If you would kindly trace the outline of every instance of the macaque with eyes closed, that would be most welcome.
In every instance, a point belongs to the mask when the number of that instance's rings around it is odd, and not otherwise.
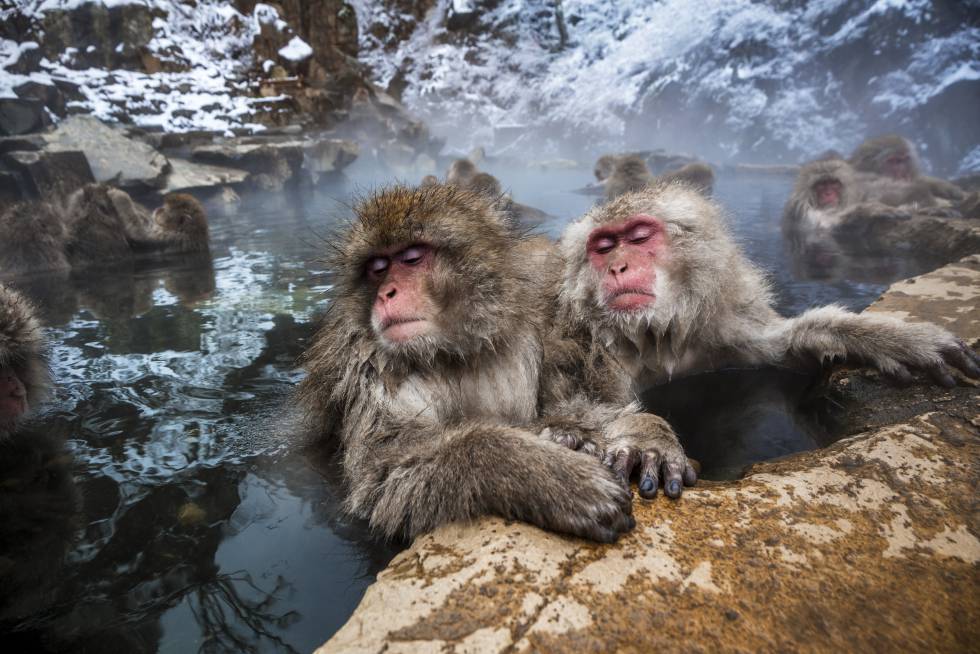
[[[556,324],[563,326],[565,335],[587,346],[604,347],[627,372],[636,389],[643,389],[681,375],[733,366],[776,365],[805,370],[841,360],[865,364],[901,381],[911,381],[913,372],[925,372],[941,385],[956,385],[950,367],[980,378],[979,356],[945,329],[928,323],[908,323],[890,317],[852,313],[835,306],[819,307],[787,319],[773,309],[772,293],[764,274],[744,257],[728,232],[720,207],[683,185],[663,184],[621,197],[591,211],[567,228],[560,245],[566,264]],[[830,201],[836,191],[827,188],[820,195]]]
[[[349,230],[337,240],[335,297],[323,326],[302,360],[308,374],[300,386],[298,398],[311,436],[337,450],[348,489],[346,511],[367,520],[381,535],[411,537],[447,522],[490,514],[527,521],[547,529],[601,541],[611,541],[632,528],[631,502],[625,481],[642,466],[641,496],[652,497],[661,478],[674,498],[695,478],[671,429],[661,418],[640,412],[620,378],[600,372],[602,361],[586,361],[575,343],[550,343],[550,304],[560,269],[552,245],[525,235],[485,196],[448,185],[410,189],[401,187],[384,189],[358,204]],[[595,384],[585,385],[567,371],[583,376],[594,374]]]

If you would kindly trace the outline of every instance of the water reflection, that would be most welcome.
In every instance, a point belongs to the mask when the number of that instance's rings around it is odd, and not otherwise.
[[[319,263],[325,237],[344,208],[337,202],[384,180],[371,170],[353,184],[312,194],[244,197],[238,211],[210,211],[213,260],[148,260],[122,273],[87,277],[40,276],[15,283],[38,302],[54,345],[52,360],[58,387],[55,400],[36,422],[67,445],[31,444],[29,458],[4,455],[1,493],[0,633],[15,651],[170,652],[206,651],[312,651],[346,621],[368,585],[399,548],[370,540],[363,525],[346,520],[339,511],[337,471],[299,448],[280,408],[299,377],[293,363],[311,339],[330,279]],[[688,447],[720,476],[734,475],[746,461],[819,445],[820,435],[799,419],[797,382],[726,379],[658,394],[675,402],[664,407],[687,439]],[[779,218],[790,180],[721,180],[715,194],[731,209],[734,229],[751,257],[771,271],[786,313],[833,300],[860,309],[881,292],[884,282],[798,275],[780,237]],[[568,171],[535,174],[490,166],[518,200],[557,216],[541,230],[556,236],[567,221],[587,209],[593,199],[573,193],[590,172]],[[728,453],[713,462],[710,452]]]

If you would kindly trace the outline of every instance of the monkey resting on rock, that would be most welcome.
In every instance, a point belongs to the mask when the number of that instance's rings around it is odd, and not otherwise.
[[[488,514],[527,521],[544,528],[605,542],[612,541],[634,526],[627,478],[638,471],[642,497],[653,497],[662,478],[668,495],[676,497],[697,478],[670,427],[661,418],[640,412],[622,376],[607,373],[603,357],[586,358],[573,342],[552,348],[546,341],[560,266],[549,243],[522,235],[486,196],[446,184],[419,188],[391,187],[358,203],[349,230],[339,239],[331,269],[336,273],[335,296],[323,325],[302,361],[308,373],[297,394],[309,433],[337,450],[349,493],[344,507],[387,537],[413,537],[443,523]],[[602,466],[593,453],[604,457],[610,466]],[[564,374],[576,369],[578,379]]]

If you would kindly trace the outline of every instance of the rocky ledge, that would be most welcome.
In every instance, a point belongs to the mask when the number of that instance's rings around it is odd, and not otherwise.
[[[379,575],[350,621],[318,652],[623,651],[779,651],[848,650],[967,651],[980,639],[980,518],[975,497],[980,478],[980,394],[965,382],[952,391],[922,386],[898,389],[882,385],[870,372],[841,370],[830,376],[827,391],[839,395],[846,406],[840,427],[848,437],[827,448],[753,466],[741,481],[702,483],[679,500],[636,501],[637,529],[613,546],[600,546],[547,533],[530,526],[491,519],[468,525],[450,525],[419,539]],[[980,339],[980,256],[975,255],[921,277],[897,283],[868,310],[944,324],[976,347]]]

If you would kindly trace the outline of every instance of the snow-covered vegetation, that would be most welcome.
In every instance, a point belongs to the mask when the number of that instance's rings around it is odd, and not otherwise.
[[[847,152],[871,131],[903,131],[917,140],[927,159],[942,160],[947,168],[964,172],[976,166],[976,156],[967,156],[980,139],[974,108],[956,100],[977,97],[977,90],[962,90],[980,79],[980,29],[974,21],[980,2],[940,3],[927,0],[825,0],[774,2],[751,0],[646,0],[538,2],[515,0],[476,4],[489,7],[468,30],[447,30],[445,18],[452,2],[441,0],[406,41],[392,42],[382,29],[362,29],[361,57],[371,65],[382,87],[399,76],[405,88],[403,100],[461,148],[492,143],[502,130],[513,135],[515,125],[556,137],[551,143],[573,141],[592,147],[661,147],[694,149],[706,156],[747,160],[795,160],[832,148]],[[381,25],[400,18],[381,2],[357,1],[361,25]]]

